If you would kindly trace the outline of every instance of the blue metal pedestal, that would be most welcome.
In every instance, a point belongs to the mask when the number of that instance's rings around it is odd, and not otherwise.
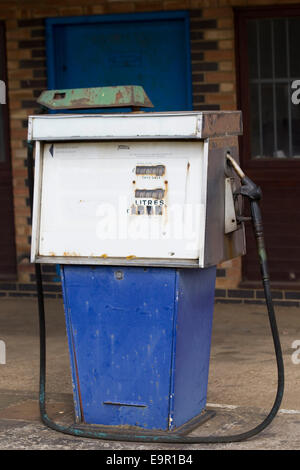
[[[205,407],[207,389],[216,268],[195,269],[64,265],[61,270],[67,331],[70,351],[76,417],[76,421],[91,424],[136,426],[154,430],[173,430],[200,414]]]

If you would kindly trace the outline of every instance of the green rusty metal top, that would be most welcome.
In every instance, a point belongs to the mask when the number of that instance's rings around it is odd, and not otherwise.
[[[37,101],[40,104],[53,110],[68,109],[100,108],[115,107],[130,107],[135,108],[154,107],[144,90],[142,86],[129,86],[117,86],[107,87],[85,88],[74,89],[48,90],[42,92]]]

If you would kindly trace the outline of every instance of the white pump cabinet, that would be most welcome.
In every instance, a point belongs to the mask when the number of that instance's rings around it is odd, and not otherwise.
[[[178,113],[141,113],[101,115],[42,115],[29,117],[29,140],[35,140],[35,183],[32,246],[32,262],[71,264],[141,265],[154,266],[203,267],[215,265],[222,261],[244,254],[245,248],[243,224],[239,223],[237,216],[238,205],[232,194],[239,184],[226,162],[226,151],[238,160],[238,136],[242,131],[240,112],[182,112]]]

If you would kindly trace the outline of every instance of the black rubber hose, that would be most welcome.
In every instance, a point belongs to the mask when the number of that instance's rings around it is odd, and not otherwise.
[[[225,436],[208,436],[192,437],[179,435],[174,432],[168,432],[156,434],[151,434],[147,431],[124,432],[107,432],[107,428],[98,426],[96,431],[85,430],[72,426],[69,427],[57,424],[48,417],[46,410],[46,336],[44,302],[43,287],[41,269],[39,264],[35,264],[36,281],[38,302],[40,337],[40,386],[39,397],[40,413],[42,421],[45,425],[54,430],[72,436],[106,440],[151,443],[167,443],[190,444],[215,443],[227,443],[243,441],[256,435],[265,429],[274,419],[279,409],[282,400],[284,387],[284,368],[280,341],[271,294],[270,287],[266,253],[265,249],[261,213],[257,200],[250,199],[251,212],[254,231],[258,252],[269,321],[271,329],[277,365],[278,380],[276,397],[272,409],[263,421],[255,427],[245,432],[233,435]],[[30,190],[30,199],[32,208],[33,194],[33,147],[32,142],[28,142],[28,178]]]

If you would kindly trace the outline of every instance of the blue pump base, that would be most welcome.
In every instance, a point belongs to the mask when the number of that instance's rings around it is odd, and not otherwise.
[[[76,421],[87,425],[130,426],[157,431],[168,431],[177,430],[200,417],[205,408],[206,402],[216,271],[215,267],[200,269],[63,265],[61,271],[67,332],[70,352]]]
[[[216,411],[212,410],[203,410],[199,415],[193,418],[186,423],[179,427],[168,431],[170,434],[175,433],[183,436],[188,434],[198,427],[205,423],[216,416]],[[95,425],[81,423],[76,425],[76,428],[86,431],[97,432],[99,427],[101,427],[101,430],[108,433],[119,433],[124,430],[124,426]],[[144,435],[164,435],[167,431],[157,430],[153,430],[132,426],[126,426],[126,434],[135,436],[137,433],[142,431]]]

